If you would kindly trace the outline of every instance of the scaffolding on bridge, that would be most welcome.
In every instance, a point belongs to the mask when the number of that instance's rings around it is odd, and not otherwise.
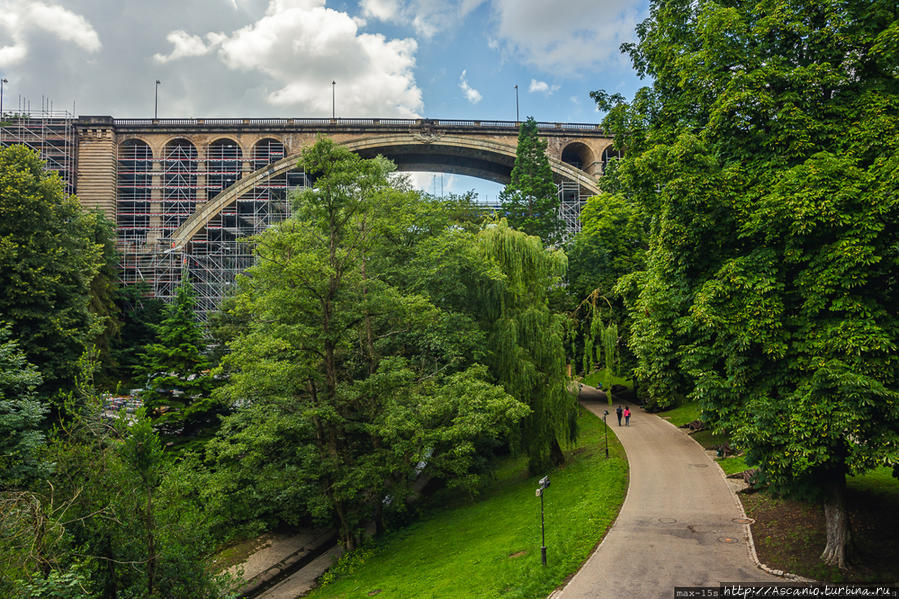
[[[76,172],[76,140],[73,122],[74,116],[67,111],[54,111],[47,109],[11,112],[7,110],[0,117],[0,147],[21,144],[37,152],[45,163],[45,168],[49,171],[57,173],[63,181],[66,195],[74,193]]]
[[[203,228],[183,250],[172,249],[171,236],[197,209],[242,178],[286,157],[284,145],[271,137],[258,141],[246,157],[235,141],[224,137],[199,148],[183,137],[170,140],[156,155],[147,143],[135,138],[118,143],[116,153],[116,242],[120,257],[121,281],[127,285],[144,284],[147,294],[169,301],[185,274],[189,277],[197,293],[199,317],[205,320],[232,290],[237,275],[253,264],[253,246],[243,241],[288,217],[290,213],[289,191],[308,184],[303,171],[293,170],[258,184],[205,223]],[[68,194],[76,192],[77,138],[74,115],[66,111],[6,112],[0,126],[0,146],[23,144],[39,153],[47,169],[59,173]],[[580,231],[579,213],[588,195],[576,181],[561,181],[558,185],[559,211],[568,238]],[[484,209],[501,213],[501,206],[493,204]],[[603,163],[614,157],[603,155]]]
[[[199,317],[204,320],[221,305],[222,300],[232,291],[236,276],[254,263],[252,246],[242,240],[257,234],[290,215],[288,192],[307,183],[302,171],[293,170],[260,183],[210,219],[182,251],[171,248],[171,235],[203,204],[231,186],[243,176],[280,160],[285,156],[284,144],[273,139],[263,139],[254,146],[252,156],[244,157],[239,146],[230,139],[217,140],[199,150],[186,139],[177,139],[166,144],[160,157],[154,157],[148,144],[136,139],[127,141],[119,146],[118,154],[116,218],[123,284],[144,283],[152,295],[167,301],[173,297],[177,286],[185,275],[190,279],[197,296]]]
[[[564,225],[563,240],[566,241],[578,233],[581,229],[580,213],[587,200],[588,195],[578,183],[572,181],[564,180],[558,184],[559,207],[558,214]]]

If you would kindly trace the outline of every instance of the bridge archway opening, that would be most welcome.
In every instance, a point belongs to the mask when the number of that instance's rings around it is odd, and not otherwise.
[[[166,240],[170,248],[180,256],[182,270],[186,267],[197,290],[200,314],[204,315],[216,309],[237,275],[254,263],[251,245],[237,241],[258,233],[290,215],[288,192],[291,188],[309,184],[308,177],[298,169],[299,152],[287,156],[281,141],[274,138],[265,138],[254,145],[252,152],[252,172],[246,173],[232,185],[199,205],[196,213]],[[415,173],[420,183],[424,172],[424,185],[418,185],[428,192],[428,177],[437,173],[453,176],[473,177],[494,186],[494,193],[489,204],[496,205],[499,191],[510,179],[516,151],[515,145],[451,136],[426,136],[414,133],[393,133],[377,138],[359,138],[346,140],[341,144],[365,158],[381,155],[393,160],[400,173]],[[570,230],[576,230],[580,205],[586,196],[596,192],[595,181],[591,175],[564,161],[551,157],[550,162],[556,182],[560,185],[560,199],[571,206],[561,208],[560,215]],[[432,179],[430,192],[437,194],[436,186]],[[576,147],[580,156],[586,155],[583,148]]]
[[[514,163],[514,154],[510,156],[484,150],[480,151],[433,144],[425,145],[419,143],[406,145],[401,144],[355,150],[362,158],[371,158],[381,155],[393,161],[400,172],[420,172],[454,174],[490,181],[503,185],[509,184]]]
[[[561,154],[561,160],[567,164],[571,165],[579,169],[587,169],[593,164],[594,160],[593,153],[586,144],[579,142],[573,142],[564,147]]]
[[[494,206],[498,204],[498,197],[505,185],[494,181],[462,174],[436,171],[397,171],[397,175],[408,177],[412,187],[432,196],[436,197],[461,196],[473,191],[477,197],[473,200],[478,204],[489,206]]]
[[[116,164],[116,240],[119,256],[122,282],[126,284],[136,283],[141,280],[141,261],[140,256],[147,243],[151,224],[151,214],[153,155],[151,147],[144,140],[133,138],[122,142],[117,149]]]
[[[206,188],[207,196],[211,197],[234,183],[240,178],[242,169],[242,150],[235,140],[227,138],[219,138],[208,145],[206,152],[206,167],[207,173]]]
[[[264,138],[255,143],[253,150],[253,171],[257,170],[265,166],[282,160],[285,156],[285,146],[281,141],[274,138]]]

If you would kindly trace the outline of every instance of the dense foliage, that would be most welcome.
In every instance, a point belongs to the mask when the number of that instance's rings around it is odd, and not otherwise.
[[[211,495],[229,503],[217,509],[237,521],[261,518],[295,524],[306,519],[336,523],[343,545],[354,547],[366,521],[384,522],[386,512],[402,512],[418,473],[444,478],[452,485],[474,491],[485,454],[530,409],[488,378],[487,369],[470,358],[485,336],[469,318],[439,308],[409,284],[420,277],[403,258],[430,229],[416,194],[389,185],[390,164],[382,160],[365,160],[325,139],[303,152],[302,166],[316,184],[296,197],[293,218],[255,238],[258,262],[243,279],[233,310],[248,323],[231,343],[231,352],[225,359],[231,378],[221,393],[237,411],[225,420],[220,436],[208,446],[217,471]]]
[[[105,285],[94,281],[106,262],[106,252],[111,246],[110,228],[100,223],[101,215],[81,211],[76,198],[64,196],[62,183],[57,176],[46,175],[38,155],[23,146],[11,146],[0,149],[0,291],[0,322],[8,322],[13,339],[17,340],[27,359],[38,368],[43,379],[41,390],[70,389],[76,370],[75,365],[86,345],[97,337],[106,325],[102,315],[107,304]]]
[[[559,215],[559,198],[546,153],[547,142],[539,138],[537,124],[533,117],[528,117],[520,126],[515,162],[511,174],[511,181],[499,195],[503,214],[513,228],[538,237],[547,245],[555,245],[561,241],[564,225]]]
[[[502,220],[489,224],[478,232],[448,231],[435,239],[420,256],[425,288],[434,302],[441,306],[468,315],[486,334],[483,358],[493,377],[515,398],[531,407],[531,414],[521,422],[512,440],[514,446],[528,454],[530,471],[537,473],[562,460],[561,445],[575,439],[576,402],[565,389],[564,317],[550,311],[548,295],[559,284],[565,272],[566,258],[562,251],[545,249],[540,239],[512,229]]]
[[[186,279],[178,287],[172,301],[163,307],[160,322],[152,326],[155,332],[154,339],[144,347],[138,372],[145,381],[141,397],[148,412],[160,424],[165,424],[170,428],[179,428],[188,433],[214,415],[217,403],[209,399],[212,383],[205,351],[204,332],[196,318],[196,301],[192,287]]]
[[[636,373],[644,382],[653,403],[663,405],[687,397],[700,399],[706,416],[749,451],[749,460],[760,466],[763,479],[779,489],[804,489],[824,497],[829,539],[822,559],[845,566],[851,544],[843,498],[845,475],[899,460],[899,362],[897,358],[899,259],[895,238],[899,217],[899,99],[897,27],[899,10],[894,2],[759,0],[748,2],[652,2],[651,16],[638,27],[638,43],[626,47],[639,74],[653,79],[628,105],[601,92],[593,96],[610,110],[607,119],[626,155],[616,174],[623,196],[652,216],[646,266],[619,284],[637,292],[628,296],[632,322],[630,344],[639,361]]]
[[[65,198],[59,178],[45,173],[37,156],[23,147],[0,149],[0,322],[0,375],[0,596],[27,599],[219,598],[227,595],[225,585],[206,570],[207,559],[216,546],[205,510],[198,500],[203,470],[186,455],[179,464],[166,454],[149,421],[138,415],[137,420],[108,419],[92,380],[102,366],[105,384],[112,384],[122,356],[133,356],[142,339],[121,326],[133,311],[120,310],[110,223],[97,214],[82,212],[74,198]]]

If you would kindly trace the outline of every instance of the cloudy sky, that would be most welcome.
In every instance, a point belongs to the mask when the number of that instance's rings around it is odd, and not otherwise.
[[[198,117],[331,116],[332,103],[331,81],[335,81],[337,117],[402,117],[515,119],[515,85],[519,85],[520,118],[530,115],[541,121],[596,122],[599,118],[587,92],[600,88],[630,96],[641,83],[617,48],[633,38],[634,25],[646,16],[647,2],[642,0],[0,0],[0,77],[5,78],[4,107],[10,110],[26,98],[34,109],[52,100],[54,109],[74,109],[78,115],[153,116],[154,82],[159,79],[159,117]]]

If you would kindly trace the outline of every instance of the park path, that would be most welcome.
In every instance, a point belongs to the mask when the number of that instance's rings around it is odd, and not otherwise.
[[[722,582],[756,582],[781,580],[757,567],[751,555],[749,526],[740,521],[744,516],[738,500],[718,468],[700,445],[665,420],[629,404],[633,413],[629,427],[618,427],[614,410],[594,388],[584,386],[579,397],[586,408],[601,417],[604,410],[609,409],[608,423],[627,452],[630,476],[627,496],[616,521],[599,547],[564,588],[553,593],[552,599],[669,599],[674,597],[674,586],[717,586]]]

